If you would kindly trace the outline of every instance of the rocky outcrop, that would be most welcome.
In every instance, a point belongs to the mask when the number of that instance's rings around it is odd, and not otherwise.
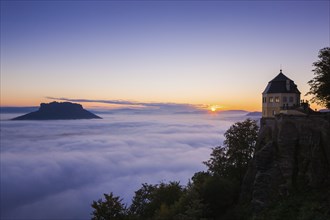
[[[283,198],[295,192],[324,188],[330,188],[330,113],[306,116],[300,116],[280,115],[274,118],[265,118],[261,119],[261,127],[255,153],[253,160],[250,164],[242,186],[241,196],[241,200],[251,202],[254,213],[258,213],[277,199]]]
[[[79,104],[67,102],[52,102],[50,103],[41,103],[38,111],[33,112],[11,119],[14,120],[54,120],[75,119],[100,119],[100,117],[86,110]]]

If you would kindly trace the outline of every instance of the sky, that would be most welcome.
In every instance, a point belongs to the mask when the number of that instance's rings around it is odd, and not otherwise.
[[[179,103],[199,105],[216,105],[225,110],[232,109],[261,110],[261,94],[268,82],[276,76],[282,68],[285,75],[294,80],[303,96],[309,90],[308,81],[313,78],[312,63],[316,61],[319,49],[329,46],[330,9],[329,1],[77,1],[9,1],[3,0],[1,6],[1,106],[32,106],[51,101],[46,97],[73,99],[104,100],[117,100],[148,103]],[[84,103],[88,106],[106,106],[107,103]]]
[[[112,193],[123,199],[125,203],[129,204],[136,190],[140,188],[142,183],[157,184],[161,182],[178,181],[185,186],[195,172],[206,170],[206,166],[201,163],[209,159],[212,148],[221,145],[224,138],[223,134],[234,122],[245,119],[244,113],[236,114],[230,113],[213,114],[167,114],[160,115],[156,112],[144,114],[134,113],[124,114],[120,113],[106,114],[97,114],[104,119],[86,120],[24,121],[10,121],[4,119],[13,118],[14,114],[2,114],[0,138],[1,144],[0,189],[1,219],[14,219],[18,220],[27,219],[35,220],[62,219],[90,219],[92,210],[90,206],[93,200],[97,200],[103,197],[103,193]]]

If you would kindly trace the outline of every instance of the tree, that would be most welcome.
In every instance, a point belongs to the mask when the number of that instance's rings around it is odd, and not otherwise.
[[[258,131],[258,127],[255,120],[247,119],[242,122],[238,122],[233,125],[226,131],[224,135],[225,137],[224,146],[221,146],[214,148],[211,154],[211,158],[207,161],[203,163],[208,166],[210,172],[217,175],[228,178],[233,178],[241,184],[249,162],[253,156],[257,139]]]
[[[182,186],[181,186],[179,182],[170,182],[168,183],[162,183],[154,185],[146,184],[148,183],[142,184],[141,188],[135,192],[135,195],[132,201],[132,205],[130,207],[130,215],[135,217],[137,219],[144,219],[142,220],[151,219],[170,219],[169,215],[172,215],[171,210],[172,206],[179,200],[182,195],[184,190]]]
[[[308,82],[308,83],[311,87],[309,92],[305,95],[311,95],[315,96],[310,100],[313,102],[326,107],[330,109],[330,47],[325,47],[319,51],[319,55],[318,56],[319,60],[313,63],[314,68],[316,69],[313,69],[314,75],[315,75],[313,79]]]
[[[240,183],[242,182],[245,173],[249,162],[252,159],[258,135],[258,127],[255,120],[248,119],[242,122],[238,122],[231,126],[225,133],[225,139],[224,144],[227,150],[226,153],[228,159],[229,165],[233,166],[236,175]]]
[[[211,173],[203,172],[199,172],[194,174],[194,175],[188,183],[186,187],[184,192],[177,203],[175,203],[174,210],[174,219],[187,220],[192,220],[207,219],[206,217],[211,215],[211,212],[208,206],[203,199],[201,195],[201,190],[205,181],[205,179],[209,177]]]
[[[213,174],[218,175],[223,177],[227,177],[230,173],[230,169],[228,159],[226,152],[227,151],[226,147],[220,146],[216,146],[218,147],[212,148],[211,156],[209,160],[202,162],[208,167],[208,171],[212,173]]]
[[[136,191],[134,196],[132,200],[132,203],[129,209],[130,214],[138,217],[139,218],[145,218],[149,217],[153,215],[155,210],[154,209],[150,204],[152,202],[153,198],[152,199],[154,190],[155,192],[156,186],[150,184],[144,183],[140,189]]]
[[[122,203],[122,199],[113,195],[112,191],[109,195],[104,193],[105,200],[104,202],[101,198],[97,201],[93,201],[92,205],[91,205],[94,210],[92,214],[92,220],[121,220],[125,219],[125,216],[127,216],[127,211],[126,206]]]

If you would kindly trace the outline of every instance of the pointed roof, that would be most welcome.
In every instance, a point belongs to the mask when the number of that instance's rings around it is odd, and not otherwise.
[[[263,94],[267,93],[296,93],[300,94],[300,92],[297,88],[297,85],[290,79],[282,73],[282,70],[280,70],[280,73],[273,79],[269,82],[266,88],[263,93]]]
[[[270,81],[270,82],[275,81],[284,81],[288,80],[293,81],[290,79],[282,73],[282,70],[280,70],[280,72],[275,78]]]

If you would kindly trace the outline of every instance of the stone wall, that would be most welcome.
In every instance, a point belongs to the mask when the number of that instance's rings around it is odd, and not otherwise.
[[[275,114],[279,114],[280,111],[282,107],[286,105],[290,107],[295,106],[299,106],[300,104],[300,94],[292,93],[272,93],[268,94],[263,94],[262,111],[262,116],[265,117],[274,117],[273,111]],[[273,102],[270,102],[270,98],[272,98]],[[292,102],[291,103],[290,98],[292,98]]]

